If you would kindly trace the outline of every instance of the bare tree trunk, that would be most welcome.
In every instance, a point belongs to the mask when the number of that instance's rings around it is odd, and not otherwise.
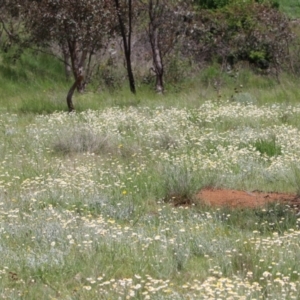
[[[152,54],[153,61],[154,71],[156,75],[156,83],[155,87],[156,91],[160,94],[164,92],[164,85],[163,81],[164,69],[162,55],[160,48],[159,39],[159,18],[161,18],[161,16],[157,15],[158,9],[157,11],[157,7],[159,4],[159,0],[156,1],[154,5],[153,0],[149,0],[148,15],[149,13],[149,24],[148,33],[151,46]]]
[[[74,111],[74,107],[72,99],[74,92],[77,86],[77,83],[76,80],[70,89],[67,95],[67,104],[69,112],[70,112]]]
[[[150,40],[152,52],[154,69],[156,76],[156,84],[155,88],[158,94],[159,93],[163,93],[164,91],[163,77],[164,71],[161,52],[159,46],[159,31],[158,27],[154,28],[150,23],[149,30]]]
[[[76,87],[78,92],[81,93],[83,92],[85,88],[84,73],[84,66],[86,59],[87,55],[87,51],[83,51],[81,54],[78,48],[78,43],[75,41],[68,41],[70,56],[74,78],[77,85]]]
[[[129,21],[128,28],[128,39],[126,36],[126,32],[120,9],[119,0],[115,0],[115,4],[117,12],[119,23],[122,38],[123,42],[125,56],[126,62],[126,66],[128,77],[131,92],[136,95],[135,82],[131,64],[131,44],[132,22],[132,1],[130,0],[128,2],[128,23]]]
[[[1,41],[2,35],[4,31],[4,26],[2,25],[2,21],[3,22],[1,18],[0,19],[0,26],[1,24],[0,29],[0,44],[1,46]]]
[[[71,87],[67,95],[67,104],[69,112],[71,112],[75,110],[73,103],[72,98],[76,88],[78,89],[78,86],[82,86],[83,85],[82,82],[84,77],[81,75],[80,74],[80,69],[77,78]]]
[[[74,106],[72,100],[72,98],[75,90],[76,88],[79,93],[83,92],[85,87],[84,80],[84,66],[83,68],[86,59],[87,53],[86,51],[85,51],[81,53],[81,57],[79,60],[80,52],[78,49],[78,46],[76,41],[68,41],[68,45],[69,49],[71,62],[72,66],[72,69],[75,81],[69,91],[67,97],[67,105],[70,113],[74,110]]]

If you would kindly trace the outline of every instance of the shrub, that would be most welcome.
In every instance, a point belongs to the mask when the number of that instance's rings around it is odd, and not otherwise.
[[[292,39],[292,36],[287,17],[268,2],[258,3],[250,1],[242,2],[232,2],[220,9],[214,10],[201,10],[194,14],[193,21],[187,33],[189,41],[187,43],[188,46],[184,51],[192,53],[197,61],[210,63],[216,59],[223,67],[233,68],[236,63],[240,61],[247,61],[249,64],[257,69],[265,69],[272,70],[276,76],[287,61],[288,53],[288,47]]]

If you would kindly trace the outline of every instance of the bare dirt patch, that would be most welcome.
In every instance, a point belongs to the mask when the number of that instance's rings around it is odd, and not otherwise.
[[[278,202],[289,205],[295,207],[300,208],[300,198],[294,194],[280,193],[269,193],[256,191],[250,192],[236,190],[224,189],[219,189],[207,188],[202,190],[197,194],[197,198],[207,205],[222,207],[241,208],[245,207],[250,208],[263,207],[270,203],[274,202]]]

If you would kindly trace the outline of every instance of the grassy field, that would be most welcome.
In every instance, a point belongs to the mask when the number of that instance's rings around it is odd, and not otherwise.
[[[0,142],[0,299],[300,299],[300,219],[290,207],[274,204],[262,209],[213,209],[195,198],[197,192],[206,186],[252,190],[300,193],[300,105],[296,78],[282,76],[282,84],[278,85],[275,80],[256,76],[244,70],[235,82],[228,78],[218,97],[210,81],[212,70],[207,70],[200,75],[198,83],[185,82],[183,91],[175,92],[170,85],[166,96],[158,97],[149,89],[142,87],[137,97],[131,96],[125,89],[117,93],[93,93],[92,87],[88,93],[76,97],[77,113],[67,114],[64,99],[68,86],[63,77],[58,77],[60,65],[39,56],[36,66],[27,58],[27,67],[0,68],[2,78],[1,93]],[[43,75],[39,66],[48,64],[47,72]],[[187,200],[191,205],[180,205]]]
[[[292,208],[274,203],[265,208],[247,209],[211,208],[195,196],[204,187],[236,188],[250,192],[255,190],[293,193],[300,194],[300,95],[297,78],[282,74],[280,84],[273,78],[258,76],[243,68],[235,78],[219,74],[214,65],[202,71],[194,81],[186,80],[178,86],[168,85],[166,96],[156,96],[149,86],[138,83],[138,96],[132,96],[125,87],[112,93],[93,84],[85,94],[75,96],[76,113],[68,114],[65,99],[70,82],[65,81],[61,64],[48,57],[26,54],[14,64],[7,64],[4,55],[0,62],[0,282],[0,299],[240,299],[300,299],[300,219]],[[222,84],[218,92],[213,85],[217,75]]]

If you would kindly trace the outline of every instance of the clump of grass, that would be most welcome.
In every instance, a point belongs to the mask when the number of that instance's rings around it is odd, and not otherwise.
[[[251,94],[247,92],[241,93],[243,92],[241,92],[232,96],[232,100],[238,103],[246,105],[249,104],[255,104],[257,103],[257,99]]]
[[[200,189],[201,183],[196,180],[195,174],[192,173],[191,169],[186,166],[182,166],[168,165],[163,168],[163,178],[164,200],[166,202],[172,203],[176,206],[188,204],[191,204],[195,202],[195,195],[196,191]]]
[[[224,209],[218,212],[219,218],[231,227],[239,228],[241,230],[246,230],[253,231],[257,230],[263,234],[269,234],[273,232],[277,232],[282,233],[291,228],[295,227],[297,223],[297,217],[291,206],[280,203],[269,203],[264,207],[241,209]],[[230,216],[230,218],[224,218],[224,216]]]
[[[126,158],[130,157],[135,154],[139,151],[139,147],[136,143],[132,142],[121,143],[117,137],[107,133],[95,132],[89,128],[83,127],[75,129],[69,133],[67,131],[62,133],[55,141],[53,145],[54,152],[65,154],[85,153],[104,154],[108,154],[121,157]]]
[[[105,150],[107,151],[114,146],[112,140],[107,135],[95,133],[86,128],[79,128],[74,130],[68,134],[67,133],[63,134],[59,137],[57,139],[54,143],[53,147],[55,151],[65,154],[74,153],[81,153],[85,152],[94,153],[98,153]]]
[[[290,180],[295,189],[295,190],[297,197],[300,197],[300,167],[298,166],[293,165],[291,168],[291,176]]]
[[[173,149],[178,147],[178,143],[176,140],[176,138],[168,133],[164,132],[161,132],[161,133],[157,135],[157,139],[156,139],[155,143],[152,144],[153,149],[154,148],[166,150]]]
[[[266,155],[270,157],[277,156],[282,154],[281,150],[281,146],[276,142],[276,138],[275,135],[274,135],[267,139],[259,139],[254,142],[253,141],[253,145],[257,151],[259,151],[262,155]]]

